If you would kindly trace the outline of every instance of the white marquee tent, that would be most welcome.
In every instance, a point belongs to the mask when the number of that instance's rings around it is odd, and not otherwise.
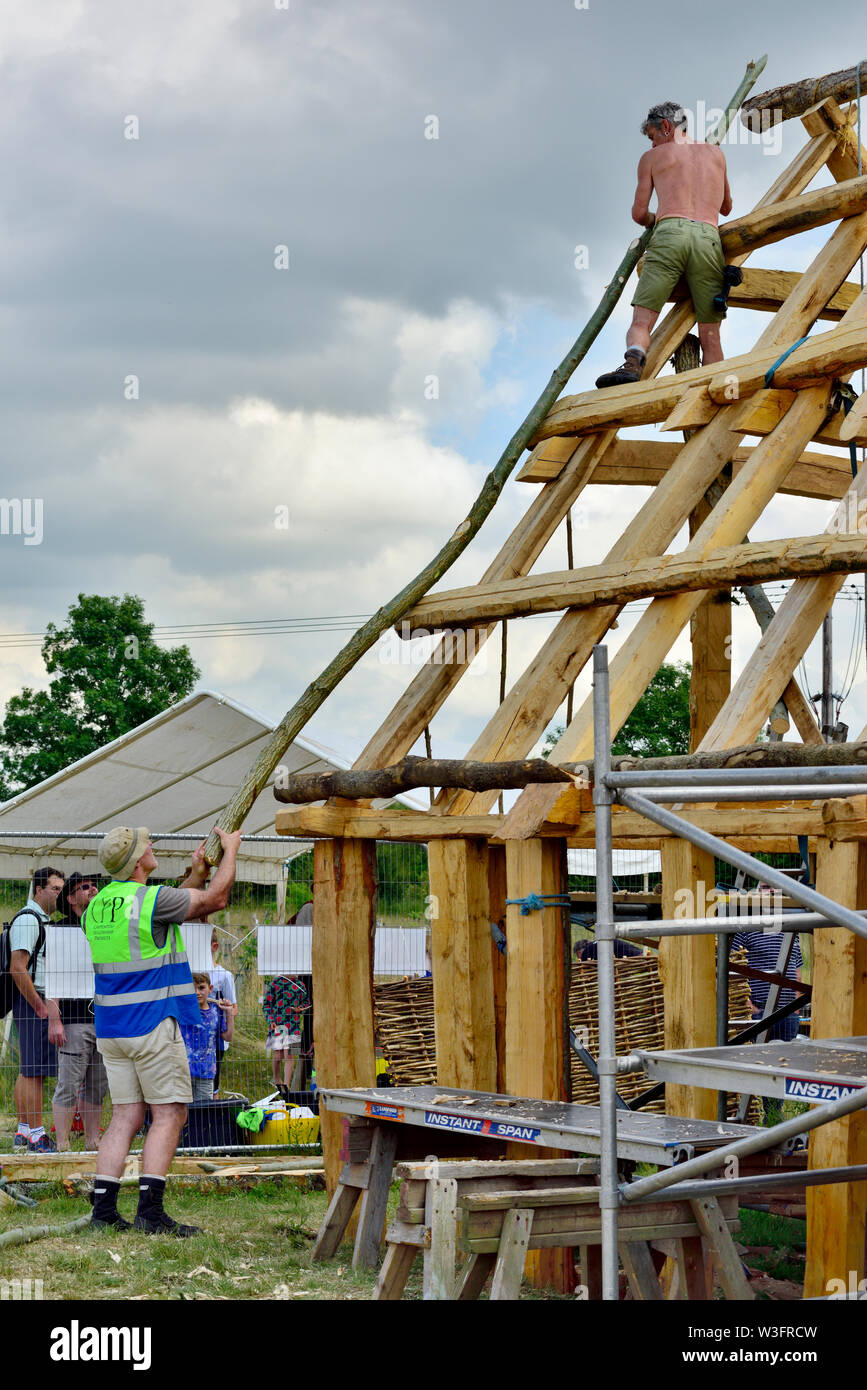
[[[103,832],[116,824],[145,825],[153,833],[160,877],[176,876],[190,862],[191,842],[160,841],[160,835],[181,834],[204,838],[276,726],[254,711],[219,693],[199,690],[157,716],[35,786],[0,805],[0,878],[25,879],[39,864],[52,863],[66,872],[98,870],[97,839],[77,837],[69,832]],[[238,877],[249,882],[275,882],[275,864],[310,848],[310,843],[286,839],[280,843],[244,842],[238,864]],[[345,769],[349,764],[333,750],[299,735],[281,763],[292,773]],[[274,834],[275,799],[270,785],[257,799],[243,826],[244,835]]]

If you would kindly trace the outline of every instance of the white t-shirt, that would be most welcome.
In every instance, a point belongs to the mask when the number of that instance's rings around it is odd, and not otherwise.
[[[33,899],[29,899],[22,913],[13,924],[10,933],[10,951],[26,950],[31,958],[38,940],[40,923],[47,925],[49,921],[48,916]],[[33,978],[34,986],[40,994],[44,995],[45,985],[45,952],[44,947],[39,953]],[[28,969],[32,962],[28,960]]]
[[[221,993],[224,999],[230,1001],[233,1005],[237,1004],[235,985],[233,975],[221,965],[212,965],[208,972],[210,977],[212,989]],[[223,1038],[222,1043],[223,1051],[227,1050],[230,1044]]]

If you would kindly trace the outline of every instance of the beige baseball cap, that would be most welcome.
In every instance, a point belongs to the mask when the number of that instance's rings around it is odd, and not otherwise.
[[[100,862],[113,879],[121,880],[126,878],[146,851],[150,838],[149,830],[144,827],[133,828],[122,826],[112,828],[105,836],[97,853]]]

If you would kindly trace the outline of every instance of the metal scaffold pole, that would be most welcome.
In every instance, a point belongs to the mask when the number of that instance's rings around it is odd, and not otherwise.
[[[600,1122],[601,1165],[599,1198],[602,1240],[602,1299],[616,1301],[618,1297],[618,1206],[616,1057],[614,987],[614,925],[611,808],[613,796],[605,781],[605,775],[610,769],[610,724],[607,649],[603,644],[593,647],[594,759],[598,773],[594,786],[596,853],[597,914],[595,933],[598,951],[597,971],[598,995]]]

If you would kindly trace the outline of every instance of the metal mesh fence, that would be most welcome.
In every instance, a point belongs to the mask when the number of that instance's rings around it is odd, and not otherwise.
[[[316,1111],[312,1021],[313,997],[310,958],[312,934],[313,854],[312,845],[273,835],[244,838],[238,860],[238,874],[225,910],[212,914],[206,924],[185,923],[182,930],[193,971],[208,972],[211,1001],[235,995],[231,1038],[220,1059],[213,1099],[232,1102],[221,1117],[209,1112],[204,1129],[193,1112],[181,1146],[209,1146],[219,1132],[221,1143],[310,1143],[312,1125],[282,1123],[278,1090],[284,1086],[298,1104]],[[70,1148],[85,1147],[84,1123],[106,1125],[110,1116],[110,1098],[99,1101],[98,1064],[90,1068],[85,1084],[71,1092],[90,1042],[76,1029],[92,1025],[93,980],[87,942],[79,931],[66,931],[48,927],[44,976],[36,981],[49,998],[63,998],[62,1013],[83,1023],[67,1028],[67,1047],[58,1054],[60,1077],[47,1076],[43,1084],[43,1124],[52,1139],[65,1146],[64,1127],[71,1120]],[[377,983],[425,973],[426,965],[427,856],[424,845],[391,843],[377,846],[379,885],[374,970]],[[21,1061],[18,1030],[11,1011],[0,1025],[0,1150],[10,1150],[17,1125],[15,1091]],[[201,837],[152,834],[159,867],[149,882],[177,886]],[[25,876],[0,880],[0,921],[8,923],[30,898],[31,880]],[[68,875],[79,869],[79,861],[44,847],[45,837],[32,836],[44,846],[21,856],[23,873],[29,874],[41,864],[55,865]],[[288,975],[301,989],[296,1032],[280,1011],[281,983]],[[259,1102],[272,1119],[256,1135],[237,1126],[234,1112]],[[161,847],[171,853],[176,875],[163,877],[159,869]],[[77,1048],[80,1061],[70,1062],[63,1054]],[[102,838],[69,832],[78,841]],[[86,874],[93,855],[80,862]]]

